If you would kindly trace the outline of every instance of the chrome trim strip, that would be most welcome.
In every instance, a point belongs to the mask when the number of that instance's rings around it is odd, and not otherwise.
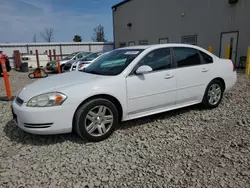
[[[172,103],[159,105],[157,106],[146,108],[147,109],[142,109],[134,111],[128,113],[128,115],[131,115],[135,114],[149,111],[161,108],[163,108],[168,106],[172,106],[176,103],[174,102]]]

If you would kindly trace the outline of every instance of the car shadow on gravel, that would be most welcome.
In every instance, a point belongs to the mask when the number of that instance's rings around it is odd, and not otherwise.
[[[38,145],[36,146],[52,145],[65,142],[71,142],[81,144],[86,144],[89,142],[87,141],[82,139],[74,132],[68,134],[54,135],[36,135],[28,133],[27,133],[22,130],[15,124],[13,120],[12,120],[8,122],[4,128],[5,135],[12,141],[18,143],[20,143],[26,145]],[[187,113],[192,110],[197,110],[201,111],[204,110],[198,106],[200,105],[196,105],[188,107],[171,111],[145,117],[129,121],[120,123],[119,127],[117,129],[119,130],[132,129],[133,127],[142,126],[145,124],[163,120],[168,118],[182,114]]]
[[[165,112],[164,112],[157,114],[151,115],[149,116],[136,119],[125,122],[122,122],[120,127],[118,129],[122,130],[129,129],[133,127],[142,126],[146,124],[151,123],[157,121],[162,121],[162,120],[177,116],[183,114],[188,113],[188,112],[193,110],[200,111],[206,111],[209,109],[204,109],[201,105],[197,104],[195,105],[194,105],[178,109]]]
[[[26,145],[34,145],[39,146],[52,145],[65,142],[71,142],[81,144],[85,144],[88,142],[87,141],[82,139],[74,132],[69,134],[53,135],[36,135],[28,133],[22,130],[17,126],[13,120],[12,120],[8,122],[4,128],[5,135],[12,141],[18,143],[20,143]]]

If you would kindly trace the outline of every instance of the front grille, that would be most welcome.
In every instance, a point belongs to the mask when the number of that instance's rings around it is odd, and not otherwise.
[[[24,102],[21,98],[17,97],[16,98],[16,103],[21,106],[23,103]]]
[[[24,123],[24,127],[29,128],[34,128],[32,129],[41,128],[48,128],[52,126],[54,124],[52,123],[48,123],[34,124]]]

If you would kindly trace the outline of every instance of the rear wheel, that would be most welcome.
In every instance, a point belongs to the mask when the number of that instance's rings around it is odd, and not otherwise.
[[[223,89],[223,84],[218,80],[213,80],[207,87],[205,94],[203,98],[202,104],[203,104],[205,108],[215,108],[220,104],[223,97],[224,87]]]
[[[74,122],[74,127],[79,136],[93,142],[96,142],[101,141],[109,137],[113,132],[115,128],[118,123],[119,117],[117,109],[113,103],[108,100],[104,99],[94,99],[90,101],[89,101],[81,106],[77,111],[75,115]]]

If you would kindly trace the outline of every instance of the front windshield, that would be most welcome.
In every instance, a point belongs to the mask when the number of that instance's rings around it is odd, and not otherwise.
[[[91,64],[83,70],[83,72],[92,73],[90,74],[109,75],[116,75],[120,74],[133,60],[144,50],[138,49],[117,49],[119,50],[115,50],[101,57],[93,63]]]
[[[91,61],[95,59],[102,54],[98,53],[92,53],[82,58],[81,61]]]
[[[78,54],[76,51],[75,53],[73,53],[62,59],[63,60],[71,60],[74,56]]]

